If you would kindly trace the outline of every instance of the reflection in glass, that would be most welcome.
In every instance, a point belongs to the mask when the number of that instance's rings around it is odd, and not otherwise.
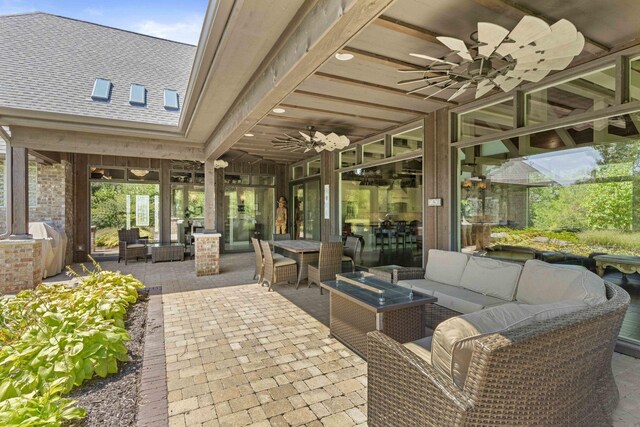
[[[423,139],[423,130],[421,126],[417,128],[392,136],[392,155],[394,156],[422,149]]]
[[[293,204],[291,208],[293,221],[292,222],[294,228],[292,236],[296,239],[301,239],[320,240],[321,212],[320,180],[316,179],[299,184],[293,185],[292,189],[293,197]]]
[[[353,148],[344,151],[340,153],[340,167],[347,167],[356,165],[357,159],[356,154],[356,150],[357,149]]]
[[[342,234],[362,236],[365,243],[362,261],[358,258],[357,263],[365,266],[397,264],[407,266],[421,266],[423,194],[422,185],[422,158],[418,158],[341,173],[341,210]]]
[[[636,58],[632,60],[631,59],[630,64],[629,76],[630,82],[630,101],[636,101],[640,100],[640,58]]]
[[[459,220],[460,244],[463,251],[506,260],[523,262],[529,259],[538,259],[552,263],[579,265],[596,272],[596,255],[611,254],[624,257],[640,257],[640,126],[640,114],[634,113],[512,139],[459,150]],[[640,274],[623,274],[615,268],[607,268],[604,272],[605,279],[623,286],[632,294],[632,312],[640,309]],[[628,315],[623,324],[621,336],[640,341],[640,323]]]
[[[312,160],[308,162],[307,166],[308,170],[307,176],[317,175],[320,174],[320,161],[321,160],[317,159],[316,160]]]
[[[511,129],[513,128],[513,116],[514,112],[513,105],[513,100],[510,99],[501,103],[486,106],[480,109],[460,114],[458,117],[458,141],[466,140],[484,136]]]
[[[600,110],[615,105],[615,66],[609,68],[591,73],[578,78],[530,93],[526,94],[526,125],[532,125],[559,119],[571,115]]]
[[[246,187],[226,186],[224,196],[224,241],[226,250],[249,250],[251,246],[250,238],[257,235],[262,239],[270,240],[275,226],[275,212],[274,197],[275,189],[266,187]]]
[[[385,157],[385,140],[379,140],[374,142],[369,143],[362,146],[363,158],[363,163],[367,163],[372,161],[384,159]]]

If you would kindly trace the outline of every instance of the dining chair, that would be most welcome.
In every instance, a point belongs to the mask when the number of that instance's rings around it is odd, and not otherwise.
[[[395,236],[396,240],[396,247],[398,246],[400,238],[402,238],[403,247],[406,247],[406,241],[408,234],[407,225],[407,221],[397,221],[396,224]]]
[[[267,241],[261,240],[260,245],[262,250],[263,260],[263,269],[262,284],[268,283],[269,291],[272,290],[273,285],[284,282],[289,283],[297,282],[297,264],[295,260],[286,257],[278,258],[274,258]]]
[[[262,285],[263,273],[264,266],[262,250],[260,244],[259,240],[257,238],[251,237],[251,241],[254,249],[255,255],[255,263],[256,261],[254,276],[254,280],[258,279],[258,283]]]
[[[327,280],[335,280],[336,274],[341,273],[343,251],[343,247],[342,243],[336,242],[322,242],[320,246],[319,258],[317,264],[312,263],[308,265],[308,288],[313,283],[317,284],[320,288],[320,293],[322,294],[321,282]]]
[[[343,251],[343,256],[341,262],[350,262],[352,267],[352,272],[356,271],[355,270],[355,263],[357,254],[360,248],[361,242],[359,237],[351,236],[347,236],[345,245]]]

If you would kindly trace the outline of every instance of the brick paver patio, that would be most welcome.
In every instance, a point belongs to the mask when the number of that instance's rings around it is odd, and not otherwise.
[[[317,287],[295,289],[291,285],[279,286],[271,293],[253,282],[253,254],[231,254],[222,256],[220,276],[196,277],[193,261],[151,264],[131,263],[127,266],[108,261],[101,263],[104,269],[117,269],[134,274],[149,287],[162,287],[169,426],[209,426],[274,425],[345,426],[366,424],[366,362],[328,336],[328,297],[320,295]],[[614,415],[614,426],[640,426],[640,360],[615,353],[613,360],[613,369],[622,399]]]

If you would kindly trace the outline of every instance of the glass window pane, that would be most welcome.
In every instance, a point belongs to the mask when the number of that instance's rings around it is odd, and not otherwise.
[[[423,139],[423,131],[422,127],[420,127],[392,136],[392,155],[394,156],[413,151],[420,150],[422,149]]]
[[[112,169],[100,167],[90,167],[90,179],[95,180],[125,180],[125,169]]]
[[[576,79],[526,94],[526,125],[533,125],[546,122],[581,113],[600,110],[615,105],[615,67],[611,67],[604,70],[594,72]]]
[[[225,179],[224,183],[227,184],[234,184],[249,185],[250,183],[250,175],[229,174],[225,174]]]
[[[340,167],[343,167],[342,168],[356,165],[357,161],[356,150],[354,147],[353,149],[349,149],[344,151],[340,153]]]
[[[292,168],[292,179],[298,179],[304,177],[304,170],[303,166],[296,166]]]
[[[636,58],[630,61],[630,76],[629,74],[630,82],[630,100],[635,101],[640,100],[640,58]]]
[[[275,178],[274,176],[262,175],[252,176],[252,184],[256,185],[267,186],[271,186],[275,185]]]
[[[159,171],[155,170],[150,170],[142,168],[133,168],[128,170],[128,174],[127,181],[159,181]]]
[[[308,171],[307,176],[310,176],[320,174],[320,161],[321,160],[317,159],[315,160],[309,161],[308,165],[307,163]]]
[[[484,136],[511,129],[513,128],[514,115],[513,102],[510,98],[509,100],[473,111],[462,113],[458,116],[458,140],[461,141]]]
[[[197,184],[204,184],[205,180],[205,173],[203,172],[194,172],[194,183]]]
[[[379,140],[374,142],[363,145],[362,149],[363,151],[363,163],[367,163],[373,161],[383,159],[385,158],[385,140]]]

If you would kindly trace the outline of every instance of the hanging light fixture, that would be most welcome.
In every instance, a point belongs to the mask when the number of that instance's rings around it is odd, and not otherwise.
[[[215,160],[214,163],[214,169],[223,169],[227,167],[228,166],[228,162],[224,160]]]
[[[130,172],[137,177],[142,178],[146,176],[149,172],[148,170],[136,169],[131,169]]]
[[[399,85],[426,83],[425,85],[409,91],[408,94],[430,89],[431,93],[425,99],[446,91],[449,102],[469,90],[475,89],[476,100],[496,87],[507,93],[524,81],[538,82],[553,70],[563,70],[582,52],[585,42],[584,37],[571,22],[563,18],[551,26],[541,19],[531,16],[524,16],[512,31],[495,24],[483,22],[478,23],[477,30],[469,36],[473,43],[469,46],[462,40],[450,37],[437,37],[438,41],[451,49],[450,53],[442,57],[435,57],[423,54],[411,53],[413,57],[424,59],[430,62],[423,70],[408,69],[398,70],[403,73],[423,73],[422,77],[400,81]]]
[[[320,132],[316,131],[314,126],[307,126],[308,134],[301,131],[299,131],[300,136],[294,136],[285,134],[285,137],[276,137],[272,142],[275,148],[282,150],[294,151],[303,150],[305,153],[311,150],[315,150],[316,152],[320,152],[324,150],[331,151],[344,148],[348,146],[350,141],[346,136],[337,134],[332,132],[326,135]]]

